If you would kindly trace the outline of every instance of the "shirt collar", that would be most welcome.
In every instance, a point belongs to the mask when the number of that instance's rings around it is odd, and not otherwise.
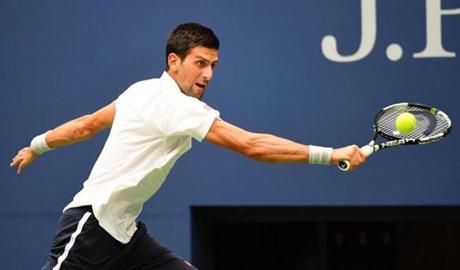
[[[178,93],[183,93],[174,79],[165,71],[162,74],[161,78],[160,76],[160,81],[165,84],[165,85],[168,89],[172,89],[174,91]]]

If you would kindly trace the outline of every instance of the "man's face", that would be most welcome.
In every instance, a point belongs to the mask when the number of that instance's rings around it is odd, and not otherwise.
[[[168,56],[169,70],[168,72],[186,95],[200,99],[203,97],[207,87],[213,76],[213,70],[218,61],[218,51],[214,49],[199,46],[191,49],[187,56],[182,61],[176,54],[172,53]]]

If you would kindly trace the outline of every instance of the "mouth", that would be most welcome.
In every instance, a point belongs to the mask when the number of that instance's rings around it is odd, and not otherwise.
[[[196,83],[195,84],[196,86],[202,89],[206,88],[206,84]]]

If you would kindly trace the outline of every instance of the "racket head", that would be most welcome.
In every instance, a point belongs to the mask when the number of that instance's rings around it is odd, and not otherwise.
[[[448,115],[440,110],[432,106],[416,103],[399,103],[388,106],[383,109],[375,116],[374,123],[375,136],[378,134],[384,138],[391,141],[396,140],[403,140],[407,142],[404,144],[418,144],[435,142],[444,137],[451,131],[452,123]],[[416,119],[416,126],[413,131],[406,133],[401,133],[396,127],[396,119],[400,114],[405,112],[412,113]]]
[[[405,102],[394,104],[386,107],[376,114],[374,121],[374,134],[373,138],[369,144],[362,147],[361,150],[367,157],[380,149],[399,145],[416,144],[425,144],[434,142],[439,140],[446,136],[451,131],[452,123],[447,114],[434,107],[422,104]],[[403,112],[408,112],[414,115],[416,119],[416,126],[414,130],[408,133],[400,133],[396,127],[396,118]],[[343,171],[348,171],[350,168],[350,161],[343,160],[338,163],[338,168]],[[376,144],[377,136],[379,135],[389,141]]]

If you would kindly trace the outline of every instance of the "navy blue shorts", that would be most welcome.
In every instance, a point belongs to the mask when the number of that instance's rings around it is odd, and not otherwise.
[[[129,243],[123,244],[115,239],[102,228],[99,225],[97,220],[92,213],[91,207],[79,207],[66,210],[60,218],[59,224],[48,260],[41,270],[160,270],[195,270],[197,269],[184,260],[176,256],[166,248],[162,246],[150,237],[147,232],[145,225],[139,222],[137,230]]]

